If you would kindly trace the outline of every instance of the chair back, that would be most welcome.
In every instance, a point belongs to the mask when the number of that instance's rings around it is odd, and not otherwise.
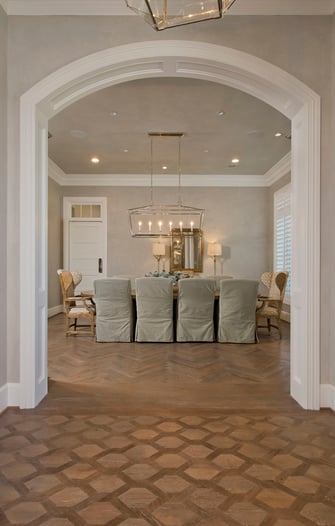
[[[216,290],[219,291],[220,289],[220,281],[226,279],[233,279],[233,276],[229,275],[209,275],[205,278],[208,279],[214,280],[216,286]]]
[[[256,311],[257,296],[259,281],[240,279],[233,279],[231,280],[221,280],[220,285],[219,316],[218,327],[218,341],[224,343],[255,343],[256,339],[256,319],[255,315]]]
[[[214,341],[214,305],[216,285],[215,281],[211,279],[181,279],[178,283],[178,298],[177,321],[177,341],[181,342],[186,341]]]
[[[136,321],[135,340],[139,342],[172,342],[174,338],[173,321],[173,280],[168,278],[158,277],[144,277],[135,279],[136,301],[137,320]]]
[[[284,299],[285,292],[288,276],[288,271],[278,271],[276,272],[264,272],[261,276],[260,280],[262,284],[266,287],[266,295],[271,298],[283,301]]]
[[[133,310],[131,294],[131,280],[123,278],[105,278],[95,280],[93,284],[94,286],[96,309],[96,338],[97,342],[129,342],[133,340]]]
[[[75,296],[75,287],[81,282],[82,278],[82,274],[77,271],[73,272],[62,269],[58,269],[57,272],[59,278],[63,299],[64,303],[67,298]],[[72,303],[75,305],[75,302]]]

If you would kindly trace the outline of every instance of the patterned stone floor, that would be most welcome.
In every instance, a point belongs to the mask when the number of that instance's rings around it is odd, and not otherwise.
[[[304,411],[289,397],[289,328],[285,327],[283,340],[263,337],[258,345],[186,344],[182,345],[96,344],[92,338],[64,338],[64,317],[57,316],[49,320],[49,394],[36,409],[22,411],[11,409],[0,416],[0,525],[59,526],[105,525],[110,526],[289,526],[309,525],[335,526],[335,414],[327,410],[316,412]]]
[[[99,525],[122,526],[260,526],[335,525],[335,416],[331,411],[310,412],[302,411],[224,411],[219,414],[117,415],[106,413],[71,414],[67,411],[49,412],[39,408],[25,411],[9,410],[0,417],[0,524],[42,526]]]

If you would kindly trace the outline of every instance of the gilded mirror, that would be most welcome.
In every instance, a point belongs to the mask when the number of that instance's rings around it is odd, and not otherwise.
[[[171,237],[171,246],[170,269],[171,272],[180,271],[202,272],[203,268],[203,253],[202,230],[196,229],[173,229]]]

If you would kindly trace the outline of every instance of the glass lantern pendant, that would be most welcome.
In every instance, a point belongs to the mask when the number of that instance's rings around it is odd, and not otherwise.
[[[236,0],[126,0],[127,6],[145,19],[145,21],[158,31],[168,28],[213,19],[221,18]]]

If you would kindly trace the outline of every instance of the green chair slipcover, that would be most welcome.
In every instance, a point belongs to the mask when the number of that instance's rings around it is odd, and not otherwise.
[[[214,280],[210,279],[181,279],[178,283],[179,288],[178,299],[177,328],[177,342],[196,341],[202,341],[213,342],[214,338],[214,305],[216,285]]]
[[[232,279],[220,281],[219,319],[218,322],[218,341],[222,343],[256,343],[256,306],[259,281],[240,279]]]
[[[173,318],[173,282],[170,278],[156,277],[135,278],[137,322],[136,320],[135,340],[138,342],[173,342],[174,337]]]
[[[130,279],[114,278],[103,278],[94,281],[94,286],[96,309],[96,342],[129,342],[133,340],[133,308],[131,294],[131,283]]]

